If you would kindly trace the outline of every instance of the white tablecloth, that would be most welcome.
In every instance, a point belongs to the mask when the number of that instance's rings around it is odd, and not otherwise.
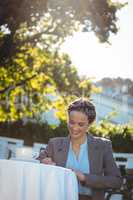
[[[71,170],[60,167],[41,164],[37,163],[20,161],[8,160],[0,160],[0,200],[78,200],[78,187],[77,180],[75,175]]]

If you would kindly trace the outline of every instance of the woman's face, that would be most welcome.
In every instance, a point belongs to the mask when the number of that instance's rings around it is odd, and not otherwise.
[[[79,139],[84,137],[85,136],[88,129],[88,120],[87,115],[82,112],[78,111],[71,111],[68,116],[68,127],[70,135],[72,139]]]

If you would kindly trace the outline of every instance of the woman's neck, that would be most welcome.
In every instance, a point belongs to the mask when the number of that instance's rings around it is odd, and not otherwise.
[[[86,138],[87,137],[85,134],[85,136],[81,138],[73,139],[71,137],[71,140],[72,148],[75,154],[77,159],[78,159],[80,151],[80,147],[84,142],[85,144]]]
[[[83,144],[84,143],[85,143],[87,135],[86,137],[86,133],[83,137],[75,139],[76,138],[73,139],[72,137],[71,140],[72,146],[79,146]]]

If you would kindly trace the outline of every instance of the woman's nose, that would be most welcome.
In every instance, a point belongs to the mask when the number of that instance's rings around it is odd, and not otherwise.
[[[74,125],[73,128],[73,130],[78,130],[79,126],[78,128],[78,125]]]

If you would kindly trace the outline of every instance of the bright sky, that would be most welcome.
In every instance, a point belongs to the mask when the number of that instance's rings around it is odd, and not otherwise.
[[[96,79],[100,79],[104,77],[108,77],[117,78],[115,77],[131,78],[133,81],[133,0],[127,0],[128,4],[126,7],[120,10],[118,16],[120,20],[118,21],[120,29],[119,32],[115,35],[111,36],[110,40],[112,44],[113,45],[104,44],[100,44],[97,39],[94,35],[93,33],[77,33],[72,37],[67,38],[65,43],[64,43],[62,48],[63,50],[64,51],[70,55],[72,62],[77,68],[80,75],[85,75],[88,77],[95,77]]]

